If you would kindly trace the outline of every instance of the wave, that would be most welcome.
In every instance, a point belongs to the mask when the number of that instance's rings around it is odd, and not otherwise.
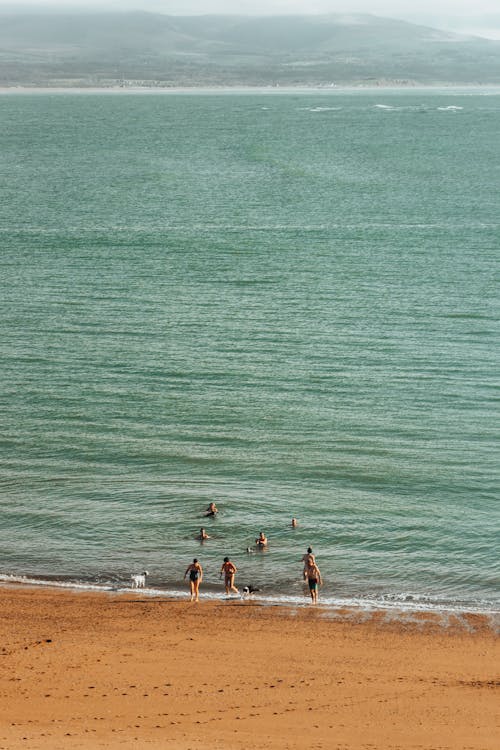
[[[373,108],[386,111],[396,111],[400,112],[404,111],[415,112],[428,112],[433,111],[434,108],[432,108],[427,105],[415,105],[397,106],[382,104],[374,104]],[[456,105],[448,105],[446,106],[441,106],[435,107],[436,111],[452,111],[454,112],[463,110],[464,107]]]
[[[306,111],[315,113],[319,112],[336,111],[340,111],[344,108],[342,107],[331,107],[319,106],[316,106],[312,107],[302,107],[298,109],[301,111]]]

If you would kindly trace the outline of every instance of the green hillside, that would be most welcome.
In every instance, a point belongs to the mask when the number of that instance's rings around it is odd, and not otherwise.
[[[291,86],[393,83],[422,84],[500,84],[500,42],[471,37],[464,37],[396,20],[364,15],[294,16],[269,18],[228,16],[204,16],[178,17],[146,13],[69,13],[0,14],[0,85],[67,86],[153,85],[174,86],[287,85]]]

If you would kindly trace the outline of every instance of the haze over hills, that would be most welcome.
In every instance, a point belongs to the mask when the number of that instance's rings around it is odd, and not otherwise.
[[[108,13],[0,13],[0,86],[78,86],[149,85],[163,87],[186,86],[287,86],[463,84],[500,84],[500,42],[474,37],[466,37],[401,21],[367,15],[289,16],[263,17],[214,16],[169,16],[144,12]]]

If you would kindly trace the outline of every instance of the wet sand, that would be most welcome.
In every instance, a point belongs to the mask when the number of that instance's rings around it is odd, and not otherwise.
[[[382,618],[331,620],[321,608],[305,607],[294,611],[240,600],[192,604],[185,600],[154,599],[138,594],[92,594],[45,589],[2,586],[0,618],[0,750],[82,748],[174,748],[178,750],[276,748],[415,750],[496,750],[500,745],[500,641],[479,617],[469,616],[445,629],[429,615],[411,623],[388,622]]]

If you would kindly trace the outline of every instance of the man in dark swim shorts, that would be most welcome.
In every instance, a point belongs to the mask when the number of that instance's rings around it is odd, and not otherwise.
[[[310,561],[306,569],[306,576],[308,583],[309,589],[311,596],[312,603],[316,605],[318,598],[318,586],[322,584],[322,580],[320,571],[318,567],[314,561]]]

